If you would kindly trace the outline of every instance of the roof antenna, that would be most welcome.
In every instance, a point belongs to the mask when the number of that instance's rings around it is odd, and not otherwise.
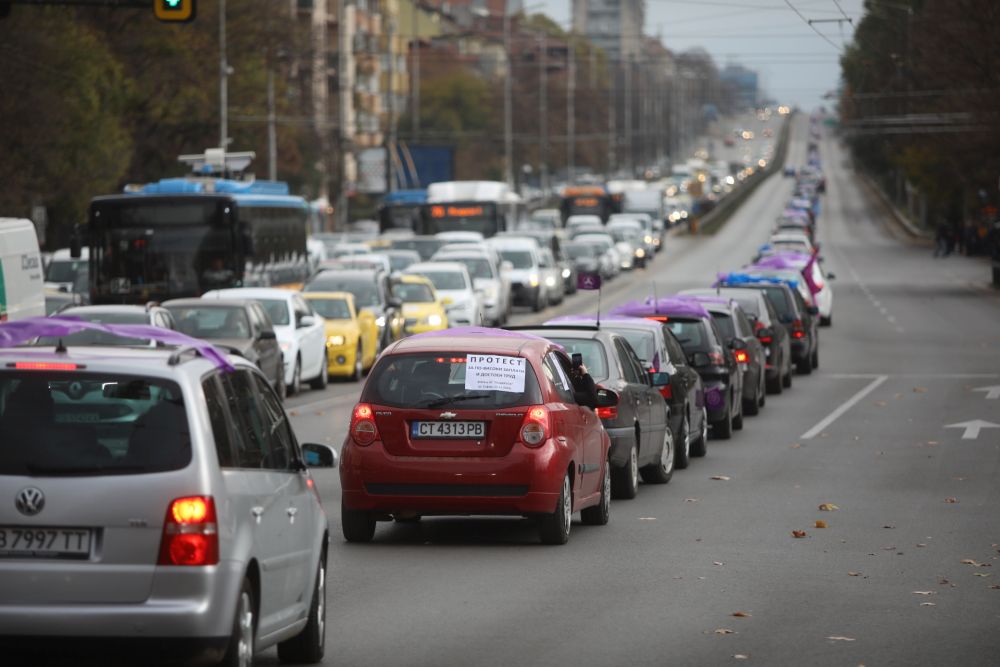
[[[58,340],[55,350],[55,353],[60,354],[64,354],[68,352],[68,350],[64,344],[63,339],[60,337]]]
[[[658,300],[655,280],[651,281],[652,285],[653,299],[654,310],[654,314],[659,314],[658,309]]]
[[[602,286],[602,281],[599,280],[598,285],[598,298],[597,305],[596,326],[599,330],[600,326],[601,300]]]

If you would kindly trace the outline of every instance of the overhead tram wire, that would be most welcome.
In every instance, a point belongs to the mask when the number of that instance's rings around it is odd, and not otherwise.
[[[838,51],[842,51],[842,47],[835,43],[819,30],[792,4],[791,0],[784,0],[786,5],[794,12],[818,35]]]

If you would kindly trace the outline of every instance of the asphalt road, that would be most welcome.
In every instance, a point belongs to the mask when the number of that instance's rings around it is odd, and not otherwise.
[[[931,259],[931,249],[895,237],[885,212],[861,184],[835,140],[824,137],[821,148],[828,180],[819,233],[826,270],[836,273],[833,327],[821,331],[820,369],[809,376],[796,376],[792,390],[769,398],[766,407],[729,441],[710,441],[708,453],[662,487],[644,486],[635,500],[613,502],[611,524],[596,528],[574,523],[569,545],[539,546],[533,525],[521,519],[430,518],[411,525],[379,524],[373,544],[348,546],[341,538],[337,473],[316,476],[330,518],[331,542],[327,665],[729,665],[1000,665],[1000,428],[968,429],[948,426],[982,419],[1000,426],[1000,297],[987,288],[987,266],[962,257]],[[631,297],[708,285],[716,273],[747,262],[791,192],[792,182],[776,174],[763,184],[718,234],[710,238],[673,237],[649,269],[608,284],[601,309]],[[288,402],[300,440],[341,444],[359,386],[338,383],[323,393],[309,392]],[[544,315],[594,311],[597,295],[581,294]],[[797,118],[790,156],[798,164],[805,156],[805,118]],[[274,650],[262,655],[260,665],[278,664]]]

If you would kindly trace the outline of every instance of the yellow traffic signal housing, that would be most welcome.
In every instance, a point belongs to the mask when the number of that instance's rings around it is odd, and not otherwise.
[[[153,0],[154,6],[154,12],[157,19],[164,22],[189,22],[195,18],[196,8],[196,0]]]

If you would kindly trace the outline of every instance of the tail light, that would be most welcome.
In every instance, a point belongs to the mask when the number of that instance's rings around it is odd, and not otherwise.
[[[213,498],[209,496],[194,496],[175,499],[169,505],[164,523],[158,561],[158,565],[193,566],[204,566],[217,564],[219,560],[219,548],[216,512]]]
[[[712,351],[707,354],[709,359],[710,365],[721,366],[726,366],[724,357],[722,353],[717,351]]]
[[[540,446],[548,439],[550,432],[549,410],[543,406],[533,406],[528,408],[521,426],[520,433],[520,440],[526,445],[530,447],[536,447]]]
[[[797,339],[802,339],[805,335],[805,330],[804,332],[802,321],[797,319],[792,322],[792,336]]]
[[[643,319],[646,319],[665,323],[669,321],[668,317],[664,315],[655,315],[651,316],[647,316]]]
[[[764,337],[759,337],[759,339],[762,344],[769,345],[773,342],[773,338],[769,336],[762,336]]]
[[[662,397],[669,400],[673,398],[672,390],[672,386],[669,384],[657,388]]]
[[[753,324],[754,334],[758,336],[760,331],[767,327],[758,319],[754,319]]]
[[[601,419],[616,419],[618,416],[618,410],[617,406],[612,406],[610,407],[600,407],[596,408],[596,415]]]
[[[747,364],[749,361],[749,355],[747,351],[742,349],[734,351],[734,356],[737,362],[743,364]]]
[[[369,404],[360,403],[356,405],[353,413],[350,430],[350,435],[355,443],[362,446],[366,446],[370,444],[378,437],[378,433],[374,418],[373,410]]]

